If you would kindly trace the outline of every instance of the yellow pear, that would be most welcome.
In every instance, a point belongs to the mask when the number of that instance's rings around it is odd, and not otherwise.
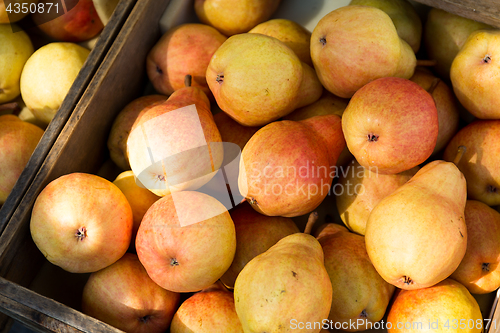
[[[119,174],[113,182],[124,194],[132,209],[133,217],[132,238],[130,247],[135,248],[135,237],[143,217],[152,204],[161,198],[149,190],[137,184],[133,171],[129,170]]]
[[[318,240],[310,234],[302,233],[296,233],[283,238],[265,252],[255,257],[245,266],[236,279],[234,290],[235,307],[245,333],[256,332],[275,332],[292,330],[298,332],[320,332],[322,325],[328,316],[332,300],[332,286],[327,272],[324,265],[324,256],[322,248]]]
[[[329,316],[329,324],[330,328],[339,327],[346,331],[361,331],[367,329],[368,325],[377,322],[383,318],[395,288],[392,284],[387,283],[377,272],[370,261],[366,250],[365,241],[363,236],[352,233],[346,228],[342,226],[336,226],[339,230],[331,234],[325,233],[326,226],[318,239],[323,249],[325,260],[325,266],[329,274],[333,289],[332,305]],[[357,325],[352,325],[353,321]]]
[[[201,22],[213,26],[223,34],[229,36],[247,32],[258,24],[269,19],[273,13],[277,10],[281,0],[241,0],[237,1],[229,0],[196,0],[194,3],[194,8],[197,16]]]
[[[464,257],[467,244],[467,230],[464,217],[466,198],[466,179],[454,163],[436,160],[425,165],[405,184],[379,202],[372,211],[367,222],[365,236],[367,251],[372,262],[379,273],[385,280],[399,288],[409,290],[430,287],[445,279],[454,272]]]
[[[431,287],[415,290],[398,290],[393,298],[393,302],[388,314],[386,323],[389,333],[398,333],[403,332],[408,333],[431,332],[439,333],[444,332],[479,333],[484,332],[483,325],[486,326],[487,322],[483,322],[483,318],[477,301],[463,285],[451,279],[447,279]]]
[[[302,62],[306,63],[312,67],[312,62],[310,52],[310,44],[311,32],[296,22],[288,19],[277,18],[275,19],[269,20],[258,25],[249,31],[251,33],[258,33],[270,36],[279,39],[294,51]]]
[[[389,195],[412,178],[420,168],[417,166],[405,171],[395,174],[386,175],[377,173],[375,168],[366,168],[360,165],[356,160],[352,160],[350,165],[340,170],[339,179],[338,183],[342,189],[342,193],[337,193],[336,198],[336,204],[341,218],[347,228],[356,233],[361,235],[365,235],[366,224],[370,214],[374,207],[384,198]]]
[[[417,12],[411,3],[407,0],[351,0],[350,5],[361,5],[370,6],[381,9],[389,15],[395,26],[399,36],[409,44],[415,53],[419,51],[422,34],[422,23]]]
[[[89,50],[74,43],[53,42],[41,47],[33,53],[26,63],[21,75],[21,94],[26,105],[33,113],[35,117],[46,124],[50,122],[57,112],[89,54]]]
[[[2,41],[0,45],[0,104],[14,100],[20,93],[20,78],[24,66],[29,57],[33,54],[34,50],[32,43],[28,35],[23,31],[13,32],[11,25],[5,24],[0,24],[0,40]]]

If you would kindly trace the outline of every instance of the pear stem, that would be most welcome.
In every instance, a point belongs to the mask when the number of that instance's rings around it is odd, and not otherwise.
[[[309,216],[305,228],[304,233],[307,234],[311,234],[312,229],[314,225],[318,219],[318,213],[316,212],[312,212]]]
[[[417,60],[416,65],[419,66],[427,67],[434,66],[438,63],[437,62],[436,60]]]
[[[21,110],[21,109],[20,105],[16,102],[9,102],[11,103],[0,104],[0,112],[1,112],[9,111],[13,113],[11,114],[18,115]]]
[[[460,161],[462,157],[466,151],[466,147],[462,145],[460,146],[459,146],[457,150],[457,154],[453,162],[456,166]]]
[[[188,74],[188,75],[185,76],[184,81],[185,87],[191,87],[192,83],[192,76]]]

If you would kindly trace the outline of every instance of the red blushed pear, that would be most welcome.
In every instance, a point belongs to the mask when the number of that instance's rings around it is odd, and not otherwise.
[[[481,333],[487,322],[483,322],[483,317],[479,305],[476,300],[462,284],[452,279],[447,279],[431,287],[414,290],[397,290],[393,299],[391,307],[388,312],[387,321],[388,333],[416,333],[426,331],[430,331],[439,333],[443,332],[458,331],[466,333]],[[456,327],[463,327],[465,322],[465,328],[457,330],[451,328]]]
[[[330,223],[324,225],[317,238],[321,245],[324,253],[325,266],[331,281],[334,295],[328,319],[333,323],[330,327],[350,327],[345,331],[359,331],[366,330],[372,324],[382,319],[385,313],[395,288],[395,287],[384,280],[378,273],[371,262],[366,251],[365,241],[363,236],[352,233],[345,227]],[[349,323],[362,320],[365,325],[356,325],[356,329],[351,329]]]
[[[223,150],[220,134],[215,123],[211,112],[209,99],[201,89],[190,85],[190,77],[186,76],[186,87],[176,91],[164,102],[146,111],[134,124],[127,140],[127,151],[131,168],[134,174],[140,183],[157,195],[162,196],[177,191],[198,189],[212,179],[223,162]]]
[[[458,103],[453,92],[446,83],[432,74],[427,68],[417,67],[414,74],[410,79],[412,81],[418,84],[423,88],[430,93],[435,102],[438,115],[439,128],[437,141],[433,153],[433,155],[442,151],[458,130],[460,116]]]
[[[342,127],[348,148],[360,165],[369,168],[377,168],[377,173],[388,174],[399,173],[412,168],[426,161],[431,155],[435,147],[438,135],[438,115],[435,103],[431,95],[417,84],[409,80],[395,77],[387,77],[372,81],[357,91],[351,99],[342,117]]]
[[[498,168],[498,158],[499,146],[498,139],[500,135],[500,120],[477,120],[460,129],[449,143],[444,152],[443,159],[447,161],[452,161],[459,146],[464,145],[467,149],[457,166],[464,175],[467,182],[467,195],[468,199],[477,200],[485,203],[490,206],[500,205],[500,168]]]
[[[129,103],[125,107],[117,116],[114,121],[108,138],[107,145],[110,153],[110,157],[116,165],[125,171],[130,169],[130,165],[128,161],[127,148],[127,140],[134,123],[140,115],[149,109],[167,100],[167,96],[161,95],[149,95],[140,97]]]
[[[466,253],[462,261],[451,277],[464,285],[472,294],[483,294],[492,292],[500,287],[500,213],[487,205],[481,202],[473,200],[468,200],[465,209],[465,220],[467,227],[467,234],[468,236]]]
[[[49,183],[38,196],[33,207],[30,224],[31,235],[35,244],[49,262],[73,273],[85,273],[94,272],[109,266],[123,256],[128,249],[131,239],[133,220],[132,209],[125,196],[116,185],[101,177],[95,175],[83,173],[73,173],[59,177]]]
[[[243,333],[243,328],[235,310],[234,295],[218,281],[211,286],[191,296],[183,302],[174,315],[170,329],[170,333],[194,333],[217,332],[222,332]]]
[[[153,47],[148,54],[146,61],[146,66],[147,74],[155,89],[162,94],[169,95],[175,91],[184,87],[184,77],[189,74],[193,77],[192,85],[201,88],[208,97],[212,99],[212,94],[207,84],[205,76],[208,65],[213,54],[227,38],[214,28],[208,25],[196,23],[187,23],[172,28],[165,33]]]
[[[266,251],[281,239],[293,233],[299,232],[299,229],[292,219],[284,217],[271,217],[260,214],[253,209],[248,202],[244,202],[229,212],[235,225],[237,244],[235,256],[231,265],[220,279],[227,287],[234,288],[234,283],[238,275],[246,264],[252,259],[258,255]]]
[[[263,127],[251,138],[243,149],[238,182],[241,193],[258,212],[265,215],[291,217],[307,214],[316,208],[328,194],[335,172],[335,168],[338,157],[345,146],[345,142],[341,127],[341,119],[335,114],[315,117],[300,121],[277,121]]]
[[[77,43],[88,40],[96,36],[100,33],[104,26],[97,13],[92,0],[79,0],[75,6],[65,14],[63,9],[60,2],[59,5],[59,13],[64,13],[56,18],[44,23],[47,16],[46,12],[36,12],[31,14],[33,20],[44,33],[50,37],[58,41],[69,42],[73,42]]]
[[[151,279],[164,288],[176,292],[194,292],[206,288],[217,281],[225,272],[232,263],[236,248],[236,239],[234,223],[224,205],[211,196],[199,192],[189,191],[181,191],[166,196],[157,201],[152,205],[143,218],[136,237],[136,250],[140,260],[146,269]]]
[[[44,132],[42,129],[30,123],[22,121],[18,116],[12,115],[1,115],[0,120],[0,206],[4,203],[11,192],[39,142]]]
[[[135,254],[127,253],[113,264],[97,272],[91,274],[83,290],[82,303],[82,312],[124,331],[131,333],[156,333],[165,332],[169,326],[179,303],[180,295],[162,288],[150,279],[146,271]]]
[[[399,77],[409,79],[413,74],[416,64],[416,57],[410,45],[398,36],[398,33],[390,16],[378,8],[366,6],[349,5],[341,7],[325,15],[318,23],[312,32],[310,49],[312,60],[320,81],[327,90],[340,97],[349,98],[359,89],[369,82],[382,77]]]

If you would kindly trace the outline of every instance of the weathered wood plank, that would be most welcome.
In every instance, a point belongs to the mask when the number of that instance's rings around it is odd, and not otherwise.
[[[88,58],[78,75],[69,91],[56,115],[46,129],[44,134],[6,201],[0,208],[0,234],[2,233],[33,179],[55,141],[84,92],[111,46],[135,4],[136,0],[121,0],[118,5],[108,23],[103,30]]]
[[[0,311],[21,322],[32,329],[41,332],[66,332],[71,333],[92,332],[115,333],[121,333],[122,331],[73,309],[53,300],[40,295],[30,290],[9,281],[0,277]]]
[[[420,0],[413,0],[416,2],[424,4],[433,7],[438,8],[457,15],[477,21],[481,22],[500,28],[500,0]]]

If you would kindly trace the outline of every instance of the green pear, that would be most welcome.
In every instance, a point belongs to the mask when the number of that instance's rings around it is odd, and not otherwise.
[[[369,82],[382,77],[393,76],[408,79],[412,76],[416,65],[416,59],[415,54],[409,44],[399,37],[393,22],[385,12],[375,7],[350,5],[338,8],[323,17],[318,23],[312,32],[310,49],[312,60],[320,81],[327,90],[340,97],[349,98],[360,88]]]
[[[324,256],[322,248],[319,242],[314,236],[304,233],[296,233],[283,238],[265,252],[255,257],[245,266],[236,279],[234,293],[236,311],[240,319],[245,333],[256,332],[286,332],[302,327],[296,332],[320,332],[323,323],[328,317],[332,300],[332,285],[324,264]],[[310,222],[314,218],[310,218],[306,229],[310,228]],[[315,327],[306,327],[310,325]]]
[[[432,286],[447,278],[459,265],[465,254],[467,243],[467,230],[464,217],[466,198],[466,179],[454,163],[440,160],[435,160],[425,165],[405,184],[379,202],[372,211],[367,222],[365,236],[367,251],[373,264],[381,276],[388,282],[401,289],[413,290]]]
[[[395,26],[399,36],[409,44],[415,53],[417,53],[420,47],[422,32],[422,23],[417,12],[411,3],[407,0],[351,0],[350,5],[361,5],[370,6],[381,9],[390,16]]]
[[[447,81],[449,80],[451,64],[468,37],[473,31],[492,28],[492,27],[486,24],[474,21],[470,19],[453,14],[437,8],[431,8],[427,15],[427,19],[424,27],[423,40],[429,58],[437,62],[433,68],[440,77]]]

